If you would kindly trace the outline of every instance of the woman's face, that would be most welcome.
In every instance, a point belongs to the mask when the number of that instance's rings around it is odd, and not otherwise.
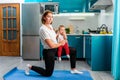
[[[44,20],[45,18],[45,24],[51,24],[53,20],[53,14],[52,13],[48,13],[45,17]]]

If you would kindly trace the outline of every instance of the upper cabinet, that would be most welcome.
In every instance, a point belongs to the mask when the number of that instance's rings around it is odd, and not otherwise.
[[[93,1],[89,0],[70,0],[72,1],[68,0],[53,0],[53,2],[59,2],[59,12],[62,13],[73,13],[84,12],[82,13],[87,12],[100,12],[100,10],[90,10],[90,6],[94,3],[97,1],[95,0]]]
[[[75,13],[84,12],[82,13],[87,12],[100,12],[100,10],[90,10],[90,6],[96,2],[98,0],[25,0],[25,2],[58,2],[59,4],[59,13]]]
[[[80,12],[85,12],[85,1],[87,0],[70,0],[72,1],[68,0],[55,0],[53,1],[58,1],[59,3],[59,12],[62,13],[75,12],[75,13]]]

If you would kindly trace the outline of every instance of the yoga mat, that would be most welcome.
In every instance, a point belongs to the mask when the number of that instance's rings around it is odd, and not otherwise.
[[[44,77],[37,73],[31,70],[30,71],[30,75],[26,75],[24,72],[24,70],[17,69],[16,67],[10,71],[3,76],[4,80],[93,80],[89,72],[87,71],[83,71],[82,70],[83,74],[71,74],[70,71],[66,70],[54,70],[53,75],[50,77]]]

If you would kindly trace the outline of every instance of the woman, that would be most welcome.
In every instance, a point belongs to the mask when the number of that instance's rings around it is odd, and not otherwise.
[[[33,66],[29,64],[27,64],[27,69],[25,71],[26,74],[29,75],[29,71],[30,69],[42,75],[42,76],[46,76],[47,77],[51,76],[54,70],[54,66],[55,62],[54,58],[57,53],[57,49],[58,47],[63,45],[65,44],[65,40],[63,40],[57,43],[56,36],[56,34],[51,24],[52,24],[53,19],[53,15],[51,11],[46,11],[42,16],[41,20],[43,25],[40,27],[40,29],[39,34],[40,32],[40,37],[42,44],[44,48],[43,52],[43,56],[45,61],[45,69],[37,66]],[[75,69],[76,57],[76,51],[74,49],[70,48],[70,55],[71,69],[71,73],[83,73],[81,72],[80,72]]]

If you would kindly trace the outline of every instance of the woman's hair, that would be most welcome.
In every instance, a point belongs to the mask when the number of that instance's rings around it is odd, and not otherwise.
[[[59,31],[60,29],[60,28],[64,27],[64,25],[60,25],[58,29]]]
[[[46,22],[44,18],[48,15],[48,13],[54,14],[51,12],[53,11],[47,10],[43,13],[41,20],[41,21],[44,25],[45,23]]]

